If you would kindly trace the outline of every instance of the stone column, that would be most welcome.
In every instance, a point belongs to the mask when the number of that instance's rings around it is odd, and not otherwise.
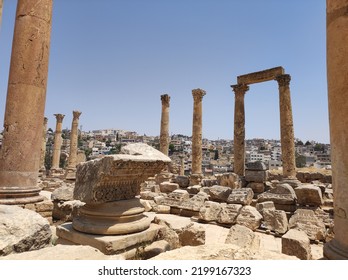
[[[3,4],[3,0],[0,0],[0,29],[1,29],[2,15]]]
[[[280,120],[281,140],[282,159],[283,173],[284,178],[296,178],[295,150],[294,137],[294,133],[292,111],[290,92],[289,84],[291,79],[290,75],[286,74],[275,77],[279,86]]]
[[[327,0],[327,68],[328,90],[329,112],[330,136],[331,150],[332,173],[334,204],[334,228],[335,236],[333,240],[325,244],[324,249],[324,256],[329,259],[348,259],[348,161],[348,84],[347,80],[348,72],[348,18],[345,13],[348,9],[348,1],[339,1]]]
[[[44,200],[39,194],[40,188],[37,187],[38,172],[40,167],[40,159],[42,140],[42,130],[45,106],[49,53],[52,10],[52,0],[18,0],[17,7],[10,67],[4,122],[3,142],[0,154],[0,204],[20,204],[31,203]]]
[[[45,165],[46,145],[46,140],[47,128],[47,124],[48,120],[45,116],[44,118],[44,122],[42,134],[42,144],[41,148],[40,163],[40,168],[39,172],[43,174],[46,170]]]
[[[234,121],[234,173],[235,173],[241,176],[245,176],[245,113],[244,98],[245,94],[249,89],[248,85],[243,84],[231,85],[231,87],[235,93],[235,98]]]
[[[76,177],[77,154],[78,146],[78,126],[79,118],[81,114],[81,112],[77,111],[73,111],[73,117],[70,136],[70,150],[68,164],[66,175],[66,179],[73,179],[73,181]]]
[[[180,157],[180,176],[184,176],[185,174],[185,168],[184,157],[182,154]]]
[[[161,119],[160,138],[160,151],[164,154],[168,156],[169,144],[169,112],[170,96],[167,94],[163,94],[165,95],[161,95],[162,109]]]
[[[192,167],[191,176],[194,181],[197,181],[198,177],[202,177],[202,100],[206,93],[203,89],[192,89],[192,93],[194,101],[193,110],[193,118],[192,141]]]
[[[59,166],[61,150],[62,140],[62,122],[65,115],[61,114],[55,114],[56,120],[56,127],[54,139],[54,143],[53,154],[51,171],[54,173],[60,170]],[[62,172],[57,172],[60,173]]]

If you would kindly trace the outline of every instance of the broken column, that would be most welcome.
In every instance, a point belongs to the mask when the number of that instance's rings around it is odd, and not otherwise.
[[[281,138],[282,161],[283,171],[283,176],[286,178],[296,178],[295,150],[294,137],[294,133],[291,101],[290,92],[289,83],[290,85],[291,76],[287,74],[283,74],[276,77],[279,87],[280,118]]]
[[[62,170],[59,166],[60,161],[60,157],[62,141],[62,122],[64,118],[65,115],[61,114],[54,114],[56,118],[56,127],[54,139],[54,143],[53,154],[51,171],[51,175],[53,176],[60,175],[62,174]]]
[[[202,176],[202,100],[206,93],[203,89],[192,89],[192,93],[194,101],[193,112],[193,118],[192,141],[192,162],[191,181],[191,185],[196,185],[200,180]]]
[[[329,259],[348,259],[348,157],[348,144],[347,140],[348,134],[348,127],[347,123],[348,117],[348,83],[346,78],[348,75],[348,18],[345,14],[348,9],[348,1],[339,1],[327,0],[327,67],[328,89],[329,111],[332,173],[334,204],[334,229],[335,235],[333,240],[325,244],[324,251],[324,256]]]
[[[160,138],[160,151],[164,154],[168,156],[169,146],[169,112],[170,96],[167,94],[163,94],[165,95],[161,95],[162,109],[161,119]]]
[[[73,117],[70,136],[70,150],[68,164],[66,174],[66,179],[69,179],[74,180],[76,177],[77,154],[78,146],[78,126],[79,118],[81,114],[81,112],[77,111],[73,111]]]
[[[44,121],[42,135],[42,144],[41,148],[40,163],[40,168],[39,172],[41,175],[45,174],[46,170],[45,165],[46,145],[46,140],[47,128],[47,124],[48,120],[45,116],[44,118]]]
[[[138,232],[148,229],[152,220],[143,214],[144,208],[136,196],[140,194],[140,184],[144,182],[147,178],[153,176],[162,170],[170,161],[170,159],[157,150],[145,144],[138,143],[127,145],[121,149],[122,154],[106,156],[102,158],[82,163],[77,166],[77,173],[74,194],[74,199],[80,200],[86,203],[80,210],[79,215],[73,218],[73,228],[84,233],[112,235],[117,234],[125,234]]]
[[[243,84],[231,85],[231,87],[235,93],[235,100],[234,123],[234,173],[244,177],[245,171],[245,112],[244,99],[245,93],[249,90],[249,86]]]
[[[40,189],[37,185],[38,173],[40,166],[40,160],[42,131],[45,105],[49,54],[52,10],[52,0],[18,0],[17,7],[10,68],[4,123],[3,141],[0,153],[0,204],[21,204],[38,202],[44,199],[39,194]]]

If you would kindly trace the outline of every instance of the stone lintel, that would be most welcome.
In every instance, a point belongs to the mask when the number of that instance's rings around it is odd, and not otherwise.
[[[237,83],[240,84],[247,84],[245,85],[256,83],[272,80],[274,80],[277,76],[282,75],[285,73],[284,68],[279,66],[280,67],[277,67],[261,71],[251,73],[243,75],[238,76],[237,79]]]

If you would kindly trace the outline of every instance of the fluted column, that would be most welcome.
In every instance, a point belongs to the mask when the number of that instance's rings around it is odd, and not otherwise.
[[[0,153],[0,204],[17,204],[37,202],[44,199],[39,194],[40,188],[37,187],[38,172],[40,167],[40,161],[42,132],[45,104],[48,69],[52,8],[52,0],[18,0],[14,32],[5,112],[4,123],[3,141]]]
[[[60,156],[61,152],[62,138],[62,125],[63,119],[65,115],[61,114],[56,114],[54,115],[56,118],[56,127],[54,139],[54,145],[53,152],[52,165],[51,170],[58,170],[59,168]]]
[[[291,101],[289,84],[291,79],[290,75],[285,74],[276,77],[279,87],[280,120],[281,140],[282,159],[283,173],[284,178],[296,178],[295,148],[294,139],[294,132]]]
[[[45,165],[45,161],[46,147],[46,143],[47,125],[48,120],[45,116],[44,118],[43,128],[42,135],[42,144],[41,148],[40,163],[40,172],[44,172],[46,170]]]
[[[348,1],[327,0],[327,16],[326,20],[327,28],[327,68],[328,90],[329,112],[330,135],[331,149],[332,175],[334,206],[334,229],[335,235],[333,240],[325,244],[324,249],[324,256],[329,259],[348,259],[348,161],[348,83],[347,79],[348,75],[348,19],[347,15],[348,7]]]
[[[163,94],[165,95],[161,95],[162,109],[161,118],[160,139],[160,151],[164,154],[168,156],[169,146],[169,114],[170,96],[167,94]]]
[[[245,94],[249,89],[248,85],[243,84],[231,85],[235,95],[234,121],[234,173],[235,173],[241,176],[245,176],[245,111],[244,98]]]
[[[68,164],[66,176],[67,179],[75,179],[76,177],[77,154],[78,146],[78,128],[79,118],[81,114],[81,112],[77,111],[73,111],[73,117],[70,136],[70,150]]]
[[[193,118],[192,141],[192,169],[191,173],[195,175],[202,175],[202,100],[206,93],[203,89],[193,89],[192,93],[194,101],[193,112]]]

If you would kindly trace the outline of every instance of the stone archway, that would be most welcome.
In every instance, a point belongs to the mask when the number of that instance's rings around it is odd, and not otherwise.
[[[273,80],[277,80],[279,87],[280,120],[281,136],[282,161],[283,169],[283,176],[287,178],[296,178],[294,135],[290,90],[289,86],[291,78],[290,75],[286,74],[282,67],[277,67],[266,70],[242,75],[237,77],[237,85],[230,85],[235,93],[234,129],[234,172],[241,176],[245,176],[245,113],[244,98],[245,94],[249,89],[250,84],[258,83]]]

